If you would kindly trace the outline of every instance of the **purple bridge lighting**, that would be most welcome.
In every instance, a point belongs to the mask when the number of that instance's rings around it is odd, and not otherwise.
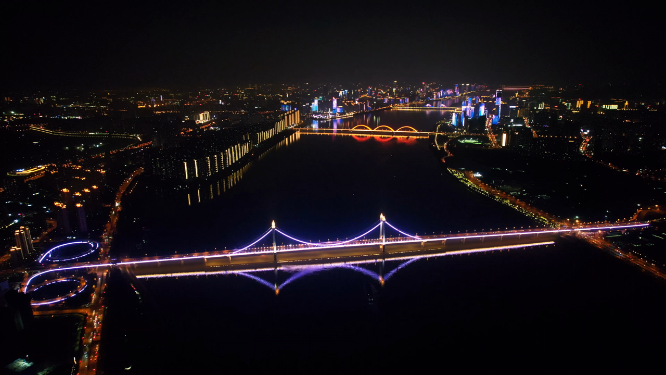
[[[527,229],[441,235],[413,235],[402,230],[388,222],[382,213],[379,221],[360,234],[344,240],[313,242],[300,239],[276,227],[275,220],[262,235],[246,246],[227,251],[219,251],[162,257],[123,259],[116,261],[106,260],[58,266],[51,269],[36,272],[27,279],[22,289],[26,293],[39,279],[43,282],[49,278],[60,278],[82,272],[93,272],[111,267],[124,267],[133,272],[138,278],[192,276],[226,274],[237,274],[254,280],[278,293],[283,288],[298,280],[315,273],[332,269],[348,269],[365,275],[383,285],[399,271],[421,258],[486,252],[517,248],[535,247],[553,244],[553,240],[561,235],[583,232],[634,229],[646,227],[650,223],[640,222],[625,222],[614,224],[594,224],[572,227]],[[76,241],[54,247],[41,256],[39,261],[64,262],[79,259],[98,250],[99,243],[92,241]],[[280,270],[293,273],[282,283],[265,281],[254,273],[267,270],[275,271]],[[365,263],[388,262],[403,260],[400,264],[385,274],[374,272],[358,265]],[[74,256],[59,256],[57,252],[65,246],[89,244],[88,250]],[[286,238],[291,244],[277,246],[277,235]],[[387,231],[392,231],[397,237],[387,237]],[[375,233],[379,228],[379,236]]]

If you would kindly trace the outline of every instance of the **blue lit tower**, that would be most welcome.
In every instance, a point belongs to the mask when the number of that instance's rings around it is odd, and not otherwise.
[[[311,109],[312,107],[312,112],[317,112],[318,110],[318,99],[315,98],[315,99],[313,103]]]
[[[332,108],[333,112],[336,112],[337,108],[337,99],[334,97],[332,100]]]
[[[481,103],[479,107],[479,116],[484,116],[485,114],[485,104],[483,103]]]
[[[459,94],[459,89],[458,84],[455,84],[455,93],[457,97]]]
[[[502,91],[501,89],[497,89],[499,90],[496,90],[496,101],[497,111],[498,121],[501,116],[502,95]]]

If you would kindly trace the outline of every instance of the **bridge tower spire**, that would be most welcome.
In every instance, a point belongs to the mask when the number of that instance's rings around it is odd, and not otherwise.
[[[385,250],[385,232],[384,223],[386,220],[385,216],[384,215],[380,213],[380,238],[382,242],[381,248],[382,246],[382,252],[386,251]]]
[[[277,256],[276,237],[276,233],[275,235],[276,229],[276,225],[274,220],[273,220],[271,225],[273,237],[273,246],[274,260],[276,264],[277,262]]]

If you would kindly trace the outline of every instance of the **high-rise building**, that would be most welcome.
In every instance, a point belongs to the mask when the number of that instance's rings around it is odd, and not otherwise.
[[[87,220],[84,208],[82,204],[81,203],[77,203],[76,205],[77,209],[77,213],[79,224],[79,232],[82,234],[86,234],[88,231],[87,224]]]
[[[333,112],[336,112],[337,110],[337,100],[338,99],[334,98],[332,100],[332,106]]]
[[[501,116],[502,102],[502,91],[503,90],[499,89],[497,90],[496,91],[496,97],[495,102],[497,109],[497,115],[498,119],[496,120],[500,120]]]
[[[315,99],[311,107],[311,111],[313,112],[317,112],[318,110],[318,99]]]
[[[23,254],[23,252],[21,248],[16,246],[14,246],[10,248],[10,258],[12,262],[20,262],[24,260],[25,258]]]
[[[70,235],[72,233],[70,224],[68,211],[67,209],[67,205],[59,202],[55,205],[59,207],[60,207],[60,212],[58,214],[58,223],[59,227],[61,227],[66,235]]]
[[[210,122],[210,113],[209,111],[205,111],[203,112],[198,114],[198,118],[196,121],[197,124],[201,124]]]
[[[15,230],[15,235],[16,247],[20,248],[24,258],[25,258],[34,253],[33,243],[31,235],[29,229],[26,227],[22,226],[17,230]]]
[[[70,190],[66,188],[64,188],[61,190],[64,202],[64,204],[69,206],[73,205],[73,199],[72,194]]]

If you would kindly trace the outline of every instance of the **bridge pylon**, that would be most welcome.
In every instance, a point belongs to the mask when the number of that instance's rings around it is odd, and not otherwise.
[[[384,215],[380,213],[380,238],[382,242],[381,248],[383,253],[385,250],[385,232],[384,223],[386,220],[385,216]]]
[[[271,225],[273,238],[273,246],[274,262],[277,263],[277,255],[276,236],[276,225],[274,220],[273,220]]]

